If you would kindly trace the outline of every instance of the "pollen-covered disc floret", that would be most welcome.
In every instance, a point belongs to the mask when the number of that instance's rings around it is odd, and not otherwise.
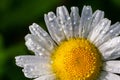
[[[80,38],[81,39],[77,38],[79,39],[71,39],[67,41],[62,42],[56,49],[51,57],[52,61],[53,61],[52,66],[52,68],[57,77],[58,80],[92,80],[96,79],[99,75],[102,65],[101,66],[102,62],[101,58],[100,53],[96,47],[86,39]]]

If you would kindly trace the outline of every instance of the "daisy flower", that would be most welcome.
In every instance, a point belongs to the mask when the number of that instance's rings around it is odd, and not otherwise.
[[[29,55],[19,56],[15,57],[16,61],[16,65],[23,68],[24,75],[28,78],[31,78],[35,80],[120,80],[120,76],[117,74],[120,74],[120,61],[116,59],[120,57],[120,35],[119,37],[120,31],[120,23],[118,22],[112,25],[110,20],[106,18],[104,18],[104,12],[100,10],[96,10],[93,14],[92,11],[91,6],[84,6],[82,10],[81,17],[79,15],[79,11],[78,7],[71,7],[71,13],[68,12],[65,6],[59,6],[61,7],[57,7],[56,14],[55,16],[54,12],[48,12],[50,13],[44,15],[45,22],[48,30],[49,34],[43,29],[38,25],[34,23],[30,26],[29,27],[31,34],[27,34],[25,37],[26,42],[25,43],[29,50],[33,51],[36,55]]]

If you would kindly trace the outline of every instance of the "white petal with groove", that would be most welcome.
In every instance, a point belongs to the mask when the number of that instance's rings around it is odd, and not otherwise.
[[[97,47],[98,46],[101,44],[101,40],[103,40],[103,38],[109,30],[110,28],[111,21],[109,19],[105,27],[104,25],[105,28],[102,30],[101,31],[97,37],[94,41],[94,43]]]
[[[78,7],[71,7],[71,13],[70,14],[72,22],[73,29],[73,33],[74,37],[79,37],[79,26],[80,20],[79,11]]]
[[[108,26],[110,22],[108,19],[105,18],[101,20],[95,27],[94,29],[93,27],[93,32],[92,30],[89,40],[90,38],[90,41],[94,43],[94,42],[97,38],[101,32],[102,31],[107,27],[105,26]]]
[[[62,7],[57,7],[57,11],[56,11],[59,25],[63,28],[64,32],[65,35],[67,39],[74,37],[73,36],[73,29],[71,19],[71,17],[70,17],[68,12],[65,6],[60,6]]]
[[[53,73],[51,71],[51,65],[50,67],[51,63],[49,59],[49,58],[41,56],[19,56],[17,57],[16,58],[16,64],[19,66],[25,68],[21,71],[23,71],[25,76],[29,78],[36,78],[42,75],[49,74]]]
[[[97,10],[93,13],[92,18],[91,27],[90,25],[91,29],[90,30],[94,28],[104,17],[104,12],[100,10]]]
[[[118,36],[120,33],[120,23],[118,22],[114,23],[116,24],[111,25],[109,30],[107,32],[102,38],[103,39],[101,39],[96,43],[99,43],[99,46],[103,44],[104,42],[108,41],[108,40]]]
[[[84,37],[87,38],[89,31],[90,33],[89,29],[90,31],[90,26],[92,19],[92,10],[91,6],[84,6],[81,14],[80,22],[79,31],[79,35],[80,37]]]
[[[117,75],[109,72],[102,71],[99,79],[97,80],[120,80],[120,76]]]
[[[29,78],[35,78],[39,77],[43,75],[51,74],[52,72],[51,71],[50,64],[44,64],[46,63],[42,64],[41,63],[39,64],[31,64],[25,65],[23,70],[21,71],[23,71],[25,76]]]
[[[109,40],[100,46],[99,49],[103,56],[105,60],[115,59],[119,57],[120,57],[120,37],[116,37],[114,38]]]
[[[93,13],[92,17],[92,21],[90,27],[90,31],[88,35],[88,39],[89,39],[91,35],[93,30],[96,26],[104,17],[104,12],[99,10],[97,10]]]
[[[112,61],[106,61],[104,64],[104,68],[103,69],[110,72],[115,73],[120,73],[120,61],[116,60]]]
[[[25,55],[23,56],[19,56],[15,57],[16,61],[16,65],[21,66],[19,67],[24,67],[24,65],[31,64],[35,64],[39,63],[37,64],[42,63],[49,63],[50,59],[48,57],[44,56],[37,56],[29,55]]]
[[[43,48],[44,46],[47,50],[51,51],[55,48],[55,44],[53,40],[51,38],[46,31],[43,30],[40,26],[35,23],[34,23],[30,26],[29,27],[30,31],[32,34],[32,35],[37,37],[38,39],[36,40],[40,41],[38,42],[44,45]]]
[[[65,40],[65,35],[62,27],[58,24],[58,20],[54,13],[53,12],[49,12],[47,16],[47,14],[45,14],[44,18],[49,32],[53,40],[58,44],[62,41]]]
[[[43,44],[41,40],[41,43],[39,39],[37,39],[39,38],[31,34],[29,34],[25,36],[25,40],[26,40],[25,44],[28,48],[30,50],[34,52],[37,56],[42,55],[50,55],[50,51],[49,51],[45,48],[45,44],[44,43]],[[39,40],[39,41],[38,42],[38,40]]]

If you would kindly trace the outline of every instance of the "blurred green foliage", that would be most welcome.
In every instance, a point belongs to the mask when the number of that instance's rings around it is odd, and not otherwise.
[[[31,80],[26,78],[25,78],[20,68],[15,65],[15,61],[14,57],[20,55],[24,55],[31,54],[27,49],[24,44],[24,37],[28,32],[29,34],[28,27],[28,26],[35,22],[39,24],[45,29],[46,29],[44,21],[44,14],[50,11],[54,11],[55,12],[56,7],[63,5],[67,6],[67,7],[70,12],[70,7],[73,6],[78,6],[81,12],[83,5],[91,5],[93,9],[93,11],[97,9],[101,9],[101,10],[105,11],[105,17],[106,17],[112,20],[112,23],[115,23],[116,21],[120,21],[120,15],[119,17],[120,11],[120,0],[73,0],[75,1],[69,0],[0,0],[0,80]]]

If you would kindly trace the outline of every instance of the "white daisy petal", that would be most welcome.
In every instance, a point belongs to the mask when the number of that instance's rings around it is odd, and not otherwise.
[[[24,68],[23,71],[26,77],[31,78],[35,78],[40,76],[41,75],[50,74],[51,73],[50,70],[50,61],[48,57],[42,56],[32,56],[28,55],[30,56],[19,56],[15,57],[16,61],[16,65],[17,65]]]
[[[65,35],[67,39],[68,39],[72,37],[73,37],[73,30],[72,26],[71,17],[70,17],[68,12],[65,6],[60,6],[62,7],[57,7],[57,11],[56,11],[59,25],[63,28],[64,32]]]
[[[101,74],[100,78],[97,80],[120,80],[120,76],[117,75],[109,72],[102,71]]]
[[[71,14],[70,14],[72,22],[73,29],[73,33],[74,37],[79,37],[79,26],[80,20],[79,11],[78,7],[71,7]]]
[[[120,61],[116,60],[112,61],[106,61],[104,64],[104,68],[103,69],[110,72],[115,73],[120,73]]]
[[[109,32],[105,35],[108,36],[110,37],[108,38],[112,38],[118,36],[120,33],[120,23],[118,22],[115,23],[115,24],[111,26]]]
[[[104,17],[104,12],[99,10],[97,10],[93,13],[92,17],[92,21],[90,27],[90,31],[88,36],[88,40],[89,39],[94,28]]]
[[[50,64],[48,64],[42,63],[44,64],[40,63],[41,64],[38,63],[36,64],[31,64],[25,65],[23,70],[21,71],[23,71],[25,76],[29,78],[35,78],[39,77],[43,75],[52,74],[50,67]]]
[[[39,56],[40,55],[49,55],[50,53],[46,48],[45,50],[44,43],[41,42],[37,40],[39,39],[31,34],[29,34],[25,36],[25,40],[26,40],[25,44],[28,48],[28,49],[32,51],[37,55]]]
[[[55,44],[51,38],[46,31],[43,30],[40,26],[35,23],[34,23],[30,26],[29,27],[29,28],[31,32],[34,36],[38,37],[37,41],[38,40],[41,44],[44,44],[44,47],[50,51],[51,51],[55,48]]]
[[[118,22],[114,23],[112,26],[111,24],[110,30],[114,29],[115,28],[120,24],[120,22]],[[113,31],[111,31],[111,32],[112,32]]]
[[[109,26],[110,25],[110,21],[107,19],[105,18],[101,20],[96,26],[91,33],[91,35],[89,39],[90,39],[90,41],[94,43],[94,42],[97,38],[99,35],[99,33],[100,35],[102,31],[105,30],[106,30],[106,26]]]
[[[116,23],[109,27],[109,28],[106,33],[104,31],[104,34],[101,39],[99,39],[96,43],[97,46],[103,45],[102,44],[110,39],[111,39],[119,35],[120,31],[119,32],[120,26],[119,22],[118,22]]]
[[[101,44],[101,41],[108,31],[109,31],[110,27],[111,21],[108,21],[108,22],[105,27],[100,33],[97,37],[95,41],[94,42],[95,45],[98,46]]]
[[[107,41],[108,40],[113,38],[119,35],[120,33],[120,23],[118,22],[117,22],[111,26],[109,30],[104,36],[104,38],[103,36],[101,40],[99,40],[99,45],[100,45]]]
[[[30,64],[43,63],[49,63],[49,58],[45,56],[37,56],[27,55],[25,56],[19,56],[15,57],[16,61],[16,65],[21,66],[19,67],[24,67],[24,65]]]
[[[65,40],[65,37],[62,27],[58,25],[58,20],[54,13],[53,12],[49,12],[48,15],[45,14],[44,18],[49,32],[53,40],[58,44],[62,41]]]
[[[91,6],[84,6],[82,12],[80,22],[80,27],[79,32],[80,30],[79,36],[82,37],[87,38],[90,28],[89,30],[90,27],[89,27],[91,23],[92,19],[92,11]]]
[[[99,10],[97,10],[93,13],[92,18],[92,22],[91,24],[92,28],[91,26],[92,30],[104,17],[104,12]],[[90,28],[90,30],[91,30],[91,29]]]
[[[114,59],[120,57],[120,37],[116,37],[114,38],[110,40],[109,40],[100,46],[99,49],[103,56],[105,60]]]
[[[55,78],[53,74],[52,75],[48,75],[42,76],[38,78],[34,79],[35,80],[55,80]]]

